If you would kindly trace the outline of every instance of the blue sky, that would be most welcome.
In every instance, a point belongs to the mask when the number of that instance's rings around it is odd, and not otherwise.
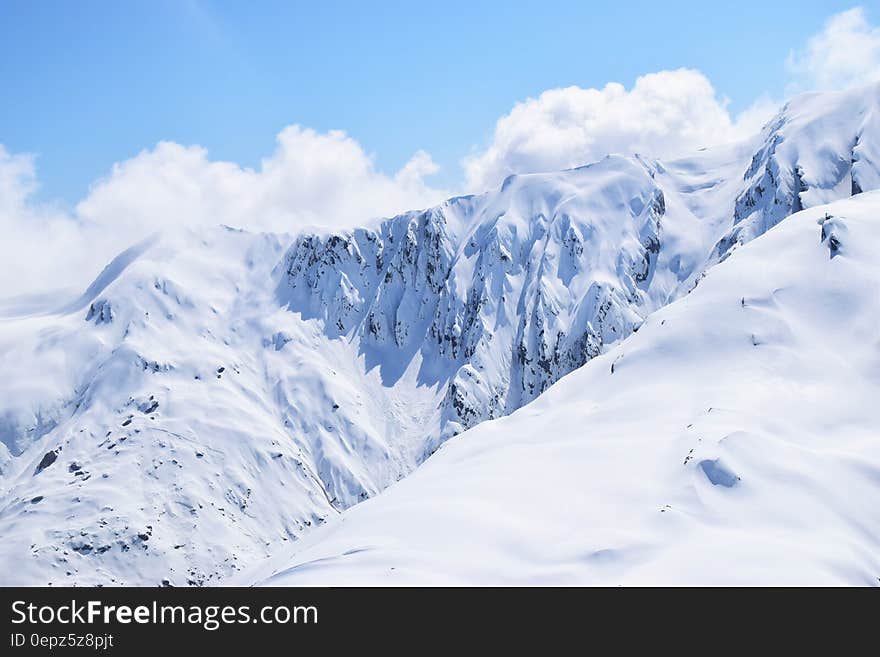
[[[42,198],[74,203],[117,162],[165,140],[206,146],[211,157],[254,167],[273,151],[276,133],[294,122],[321,131],[341,128],[360,143],[382,171],[397,171],[418,148],[428,151],[442,170],[434,179],[450,188],[461,177],[460,158],[490,141],[496,121],[518,102],[560,86],[600,87],[612,80],[630,87],[639,74],[688,66],[703,72],[736,114],[764,93],[781,99],[787,86],[786,56],[820,30],[826,18],[853,5],[832,1],[718,3],[700,2],[457,2],[429,3],[133,1],[129,2],[1,0],[0,5],[0,142],[12,153],[35,153]],[[871,21],[880,19],[877,3],[862,3]]]

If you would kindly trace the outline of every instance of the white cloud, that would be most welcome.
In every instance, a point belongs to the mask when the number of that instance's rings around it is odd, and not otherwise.
[[[584,89],[576,86],[545,91],[539,97],[519,103],[497,122],[489,147],[463,160],[469,189],[476,190],[497,185],[507,174],[554,170],[577,166],[599,159],[609,153],[640,153],[657,157],[671,156],[706,146],[731,140],[743,134],[743,127],[729,115],[726,101],[718,96],[709,80],[699,71],[688,69],[655,72],[638,78],[630,91],[618,83],[610,83],[601,89]],[[759,118],[766,119],[769,115],[766,103],[751,107],[746,116],[747,129],[752,129]]]
[[[11,154],[0,144],[0,241],[0,298],[13,296],[50,287],[64,287],[59,281],[68,281],[71,273],[92,265],[89,239],[79,222],[52,206],[31,203],[31,197],[38,187],[33,156],[26,154]]]
[[[0,230],[4,231],[0,254],[0,297],[23,293],[71,282],[70,272],[81,272],[87,278],[97,273],[115,253],[151,233],[168,227],[226,224],[245,228],[291,232],[305,225],[343,227],[363,223],[371,218],[435,204],[450,194],[445,190],[433,189],[424,179],[438,170],[428,154],[420,151],[394,175],[383,174],[356,141],[339,131],[320,133],[294,125],[284,129],[277,137],[276,149],[255,171],[230,162],[211,161],[205,148],[166,142],[118,164],[77,205],[73,213],[65,213],[30,200],[37,186],[33,157],[10,154],[0,146]]]
[[[871,25],[868,21],[863,8],[857,7],[835,15],[828,19],[819,33],[809,38],[804,48],[789,53],[786,66],[792,79],[789,89],[790,93],[806,90],[826,90],[841,89],[878,80],[880,76],[880,28]]]
[[[436,167],[427,154],[420,150],[394,177],[381,173],[356,141],[338,130],[323,134],[294,125],[286,128],[278,135],[276,150],[257,170],[242,168],[235,163],[211,161],[205,149],[163,142],[131,159],[114,166],[109,176],[98,183],[77,207],[77,216],[94,223],[129,230],[146,224],[158,228],[178,224],[195,225],[223,223],[250,228],[291,231],[306,224],[337,227],[362,223],[370,218],[437,203],[447,192],[427,186],[425,177],[435,172]]]
[[[35,190],[36,184],[33,157],[27,154],[12,155],[0,143],[0,221],[8,221],[24,203],[27,196]]]
[[[760,131],[781,109],[782,103],[767,94],[762,94],[753,103],[734,118],[732,131],[729,136],[733,140],[741,139],[757,135]]]
[[[575,86],[549,90],[515,105],[510,113],[498,119],[490,144],[462,160],[469,191],[479,191],[497,185],[508,174],[555,170],[577,166],[599,159],[609,153],[640,153],[655,157],[668,157],[755,134],[777,110],[780,103],[764,95],[735,118],[729,113],[726,100],[718,96],[710,81],[700,72],[689,68],[656,72],[638,78],[630,90],[619,83],[610,83],[599,89],[585,89]],[[785,64],[790,76],[787,94],[807,90],[840,89],[880,79],[880,28],[869,24],[863,9],[859,7],[831,16],[819,33],[809,38],[803,48],[790,52]]]
[[[369,218],[432,205],[453,192],[434,188],[425,181],[438,170],[428,153],[419,150],[397,173],[383,174],[357,142],[339,130],[322,133],[295,125],[280,131],[275,150],[255,169],[210,159],[206,149],[164,141],[115,166],[70,213],[32,200],[38,184],[32,156],[8,153],[0,144],[0,297],[71,283],[83,284],[117,252],[151,232],[172,226],[226,224],[255,229],[294,231],[305,225],[336,227],[362,224]],[[490,143],[462,160],[466,190],[479,192],[497,185],[507,174],[554,170],[581,165],[615,152],[669,157],[756,133],[777,109],[777,103],[764,96],[736,117],[730,115],[727,102],[701,72],[689,68],[656,72],[638,78],[630,89],[614,81],[597,90],[571,87],[550,90],[519,103],[497,121]],[[880,29],[871,25],[860,7],[833,16],[802,48],[791,52],[785,64],[791,76],[790,92],[810,88],[840,88],[880,78]]]

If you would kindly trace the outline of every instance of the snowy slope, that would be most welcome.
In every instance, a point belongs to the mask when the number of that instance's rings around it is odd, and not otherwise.
[[[411,470],[415,461],[400,437],[413,415],[436,412],[432,391],[384,388],[344,344],[328,340],[319,329],[284,310],[275,300],[272,271],[289,240],[220,228],[195,234],[168,235],[128,251],[110,265],[84,296],[62,308],[0,321],[0,349],[4,376],[1,415],[0,562],[17,566],[3,569],[3,584],[59,583],[202,584],[234,572],[240,563],[267,555],[272,545],[285,543],[345,507],[371,495]]]
[[[756,138],[668,163],[617,155],[574,170],[511,177],[498,189],[336,234],[259,235],[224,227],[159,235],[122,253],[80,296],[63,302],[46,298],[0,304],[0,560],[0,584],[78,583],[201,584],[218,581],[306,536],[315,528],[409,474],[448,439],[487,420],[508,415],[536,398],[561,378],[620,343],[671,302],[689,293],[712,267],[795,211],[873,188],[880,184],[876,85],[855,91],[797,97]]]
[[[693,293],[653,314],[636,334],[565,378],[530,406],[450,440],[413,475],[312,534],[297,548],[247,573],[244,580],[268,585],[337,584],[833,584],[877,585],[880,580],[880,445],[874,407],[880,396],[880,269],[875,262],[880,243],[880,191],[799,213],[711,270]]]

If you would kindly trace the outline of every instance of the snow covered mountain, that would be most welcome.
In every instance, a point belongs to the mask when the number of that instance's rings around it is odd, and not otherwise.
[[[0,534],[4,584],[203,584],[217,581],[311,533],[313,529],[407,475],[450,438],[473,426],[517,411],[575,368],[610,375],[608,349],[625,352],[649,339],[630,335],[663,314],[713,296],[702,292],[719,263],[759,236],[752,250],[773,260],[784,255],[787,274],[813,280],[815,263],[804,247],[788,251],[772,227],[798,211],[880,187],[880,86],[797,97],[755,139],[668,163],[617,155],[574,170],[509,177],[499,189],[389,219],[367,228],[333,234],[270,235],[227,228],[160,235],[119,255],[79,299],[41,309],[7,306],[0,329]],[[679,366],[670,360],[666,371],[642,369],[646,386],[625,393],[597,374],[578,374],[580,402],[588,410],[604,397],[623,428],[632,422],[636,391],[648,396]],[[515,435],[509,427],[552,403],[543,400],[500,423],[491,423],[454,441],[477,449],[481,435]],[[719,333],[718,359],[734,354],[711,317],[696,314],[681,340]],[[765,266],[744,255],[718,267],[752,283]],[[553,445],[572,445],[572,464],[588,457],[592,442],[562,431]],[[647,469],[652,455],[675,447],[672,438],[644,445]],[[834,222],[823,239],[844,243],[849,222]],[[643,343],[651,359],[671,358],[658,338]],[[573,406],[556,391],[560,431]],[[451,448],[419,469],[441,472]],[[805,358],[814,343],[802,341],[786,346]],[[380,497],[390,499],[420,484],[407,482]],[[696,379],[668,389],[686,398]],[[344,516],[357,518],[380,505],[378,500]],[[775,256],[757,246],[768,240],[782,248]],[[851,283],[862,286],[872,273],[857,270]],[[298,564],[320,546],[296,552]],[[522,507],[538,510],[540,497]],[[669,417],[683,409],[670,404]]]
[[[639,331],[562,380],[532,404],[450,440],[410,477],[344,514],[284,553],[245,573],[241,581],[267,585],[400,585],[423,584],[460,585],[621,585],[879,585],[880,568],[880,454],[875,408],[880,395],[880,270],[875,261],[880,242],[880,192],[876,191],[798,213],[710,270],[696,290],[650,316]]]
[[[383,369],[383,378],[393,380],[415,352],[422,358],[420,382],[449,381],[444,398],[438,437],[442,440],[487,419],[502,416],[532,400],[554,382],[600,353],[605,345],[628,336],[651,312],[690,290],[707,267],[725,258],[735,247],[757,237],[793,212],[880,186],[880,157],[875,140],[880,133],[877,86],[851,94],[802,96],[784,109],[756,140],[668,164],[614,155],[594,164],[559,173],[511,176],[496,193],[453,199],[436,208],[391,219],[375,230],[362,230],[321,238],[311,235],[299,238],[286,257],[290,307],[322,320],[329,337],[344,336]]]

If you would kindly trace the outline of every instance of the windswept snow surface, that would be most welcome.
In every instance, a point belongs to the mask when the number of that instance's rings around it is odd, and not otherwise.
[[[711,270],[693,293],[653,314],[637,333],[560,381],[531,405],[451,439],[413,475],[312,534],[286,557],[279,557],[248,573],[246,581],[269,585],[416,584],[698,584],[833,584],[876,585],[880,579],[880,438],[875,411],[880,395],[880,272],[875,259],[880,246],[880,193],[874,192],[799,213]]]
[[[668,163],[618,154],[573,170],[509,177],[500,188],[340,233],[256,234],[227,227],[160,234],[123,252],[80,294],[3,301],[0,308],[0,584],[204,584],[226,581],[245,567],[331,532],[312,532],[417,469],[435,473],[461,446],[428,458],[450,439],[482,454],[445,477],[478,495],[472,499],[437,484],[438,497],[413,496],[463,527],[440,524],[460,542],[478,536],[473,525],[509,522],[507,556],[474,538],[469,565],[410,561],[408,581],[538,581],[524,563],[580,578],[564,554],[601,543],[599,559],[630,573],[663,553],[662,537],[637,522],[655,492],[659,527],[680,523],[701,540],[728,540],[724,522],[694,503],[688,517],[665,458],[686,444],[683,471],[722,503],[754,494],[768,510],[766,541],[789,541],[782,501],[740,473],[759,454],[789,458],[795,484],[836,463],[835,487],[809,509],[830,528],[814,540],[822,556],[837,527],[861,525],[862,550],[877,529],[866,506],[878,482],[868,457],[852,457],[861,479],[833,459],[870,440],[860,419],[875,391],[854,378],[876,372],[876,337],[856,335],[852,317],[871,318],[871,228],[862,228],[880,182],[880,85],[850,91],[797,97],[753,139]],[[854,194],[854,218],[834,218],[825,227],[825,260],[815,258],[785,217]],[[735,272],[745,306],[693,314],[676,333],[657,323],[702,298],[717,270]],[[810,306],[787,289],[807,290],[822,267],[840,277],[834,307]],[[385,513],[374,528],[405,541],[433,537],[421,518]],[[494,508],[501,501],[469,485],[484,470],[489,489],[501,488],[528,520]],[[589,526],[610,509],[620,517],[616,544],[631,546],[624,555],[614,552],[612,537]],[[563,542],[541,523],[578,508]],[[547,401],[538,396],[585,363],[575,391],[567,378]],[[755,471],[782,488],[790,471],[769,476],[770,459]],[[826,573],[835,582],[839,563],[860,563],[855,556],[838,554]],[[530,453],[532,475],[514,469],[517,455]],[[785,265],[769,298],[761,281]],[[748,331],[745,352],[732,349],[734,331]],[[749,577],[748,553],[741,569],[715,575]],[[416,484],[408,482],[380,498],[393,500]],[[467,507],[460,519],[443,505],[456,502]],[[359,506],[340,526],[365,513]],[[557,426],[547,418],[559,404]]]

